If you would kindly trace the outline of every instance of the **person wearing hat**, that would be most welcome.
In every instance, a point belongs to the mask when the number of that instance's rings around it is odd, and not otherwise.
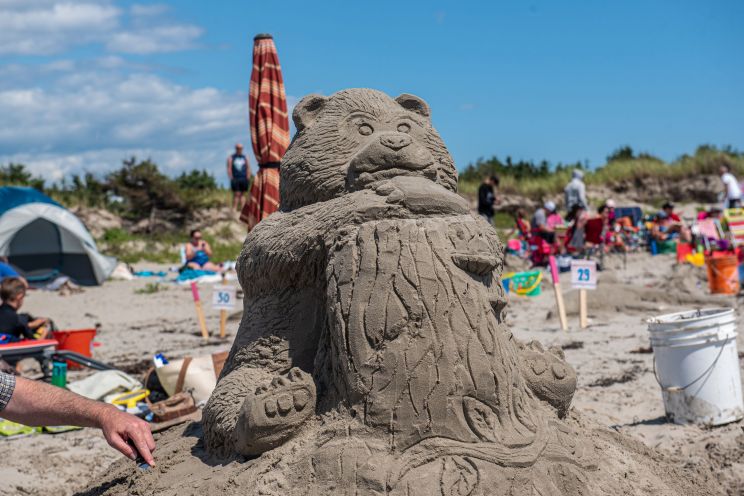
[[[537,209],[532,220],[532,228],[535,233],[551,245],[555,243],[555,227],[547,220],[556,213],[556,206],[554,202],[550,201],[546,201],[542,207]]]
[[[248,159],[243,152],[243,146],[240,142],[235,145],[235,153],[228,157],[227,162],[227,170],[233,197],[233,208],[238,211],[241,211],[243,204],[243,195],[247,192],[251,175],[250,165]]]
[[[565,207],[568,212],[573,212],[575,206],[579,206],[584,210],[588,210],[588,203],[586,197],[586,188],[583,179],[583,171],[579,169],[574,169],[572,172],[572,179],[564,189],[565,203]]]

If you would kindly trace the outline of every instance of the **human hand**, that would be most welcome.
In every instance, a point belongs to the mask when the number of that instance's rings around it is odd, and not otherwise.
[[[155,464],[152,454],[156,446],[148,423],[134,416],[107,405],[106,410],[100,417],[100,427],[108,444],[132,460],[136,460],[137,454],[127,441],[131,442],[142,457],[153,468]]]

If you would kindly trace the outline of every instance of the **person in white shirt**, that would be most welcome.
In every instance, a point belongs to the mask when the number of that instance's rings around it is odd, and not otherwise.
[[[572,172],[572,179],[564,189],[565,201],[565,208],[569,214],[574,211],[574,207],[578,206],[584,210],[588,210],[588,203],[586,197],[586,188],[583,179],[583,171],[579,169],[574,169]]]
[[[719,172],[720,172],[722,182],[724,186],[725,200],[725,208],[737,208],[741,206],[741,202],[742,192],[739,184],[735,176],[731,172],[731,167],[726,164],[720,166]]]

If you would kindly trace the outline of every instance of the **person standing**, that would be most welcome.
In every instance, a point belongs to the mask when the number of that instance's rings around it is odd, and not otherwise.
[[[742,191],[736,178],[731,172],[731,168],[727,163],[720,166],[719,170],[722,182],[724,186],[725,202],[725,208],[737,208],[741,206]]]
[[[247,192],[249,184],[249,179],[251,175],[250,165],[248,159],[243,152],[243,146],[240,142],[235,145],[235,152],[227,160],[227,170],[233,197],[232,208],[240,211],[243,206],[243,195]]]
[[[572,179],[564,189],[565,201],[565,208],[569,213],[574,212],[574,208],[578,206],[583,210],[588,210],[588,203],[586,197],[586,188],[583,179],[583,172],[579,169],[574,169],[572,173]]]
[[[495,189],[499,184],[499,179],[495,176],[485,176],[478,190],[478,214],[484,218],[489,224],[493,224],[493,219],[495,212],[494,207],[497,201],[496,200]]]

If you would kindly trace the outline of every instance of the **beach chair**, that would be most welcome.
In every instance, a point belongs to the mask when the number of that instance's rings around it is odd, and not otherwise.
[[[597,245],[604,244],[604,225],[603,221],[601,217],[589,219],[586,223],[585,228],[585,239],[586,243],[593,245]]]
[[[724,234],[723,229],[719,220],[715,218],[706,218],[701,220],[697,220],[691,227],[691,231],[694,237],[705,247],[706,251],[709,251],[714,248],[724,248],[720,245],[724,238]]]
[[[640,207],[616,207],[614,210],[616,220],[617,219],[625,217],[630,218],[633,226],[637,226],[643,218],[643,214]]]
[[[585,256],[588,260],[598,256],[598,263],[600,267],[603,265],[605,248],[605,226],[602,218],[599,217],[588,219],[585,226],[585,241],[586,245],[585,252]]]
[[[724,219],[727,230],[731,234],[731,238],[735,246],[738,246],[744,244],[744,209],[738,208],[726,209],[724,212]]]
[[[46,339],[44,340],[24,340],[0,345],[0,359],[13,366],[23,359],[30,358],[37,360],[40,364],[45,379],[49,379],[50,375],[52,361],[69,361],[96,370],[111,370],[115,368],[104,363],[68,350],[58,350],[59,342],[54,339]]]

